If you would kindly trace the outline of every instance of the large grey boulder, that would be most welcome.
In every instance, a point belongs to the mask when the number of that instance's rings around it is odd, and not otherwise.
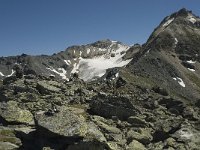
[[[81,115],[78,115],[74,113],[66,107],[62,106],[59,110],[60,111],[52,115],[49,115],[45,113],[40,114],[36,114],[35,119],[36,117],[37,126],[40,127],[44,128],[48,130],[53,133],[64,136],[69,137],[81,137],[85,135],[87,131],[87,126],[85,118]]]
[[[99,96],[94,97],[90,104],[91,111],[93,112],[93,113],[106,118],[113,118],[111,117],[116,116],[121,120],[127,120],[130,116],[134,116],[134,115],[138,114],[138,110],[133,106],[130,99],[123,97],[118,97],[102,95],[97,95]]]
[[[6,121],[12,123],[23,124],[34,125],[34,120],[33,116],[31,112],[27,110],[19,108],[17,102],[15,101],[9,101],[6,103],[1,103],[0,106],[0,116]]]

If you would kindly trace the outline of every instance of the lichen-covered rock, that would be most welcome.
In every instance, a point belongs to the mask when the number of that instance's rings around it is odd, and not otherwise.
[[[57,84],[55,82],[51,83],[53,82],[43,81],[39,81],[37,84],[37,90],[42,94],[47,94],[56,93],[60,92],[60,88],[56,87]]]
[[[3,150],[15,150],[19,149],[19,146],[16,145],[9,142],[0,142],[0,149]]]
[[[36,117],[37,126],[40,127],[44,128],[56,134],[68,137],[84,137],[87,132],[87,124],[85,118],[81,115],[77,115],[73,113],[74,112],[65,107],[61,107],[58,112],[52,115],[47,113],[37,114],[36,113],[35,119]]]
[[[6,103],[1,103],[0,108],[0,116],[8,122],[11,122],[19,124],[23,124],[34,125],[34,120],[33,116],[31,112],[27,110],[19,108],[17,102],[15,101],[9,101]]]
[[[87,132],[85,136],[86,139],[91,140],[96,140],[100,142],[106,142],[107,141],[103,133],[99,130],[97,125],[92,122],[89,122],[87,123],[88,127]]]
[[[139,142],[135,140],[134,140],[128,145],[127,150],[147,150],[144,145]]]
[[[21,140],[20,139],[16,137],[14,130],[13,130],[9,128],[4,127],[0,127],[0,149],[2,150],[13,149],[11,150],[19,148],[22,144]]]
[[[144,144],[149,144],[153,139],[152,132],[151,134],[152,130],[151,128],[140,128],[135,131],[133,130],[132,129],[128,131],[127,135],[127,139],[129,140],[133,140],[134,139]]]

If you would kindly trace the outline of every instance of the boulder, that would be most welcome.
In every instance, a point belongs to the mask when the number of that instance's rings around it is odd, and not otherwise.
[[[0,142],[0,149],[3,150],[15,150],[19,149],[19,146],[16,145],[9,142]]]
[[[150,128],[140,128],[135,131],[133,130],[132,129],[128,131],[127,135],[127,139],[129,140],[133,140],[133,139],[138,141],[146,145],[147,144],[148,144],[153,140],[153,136],[151,135],[152,129]]]
[[[3,79],[3,84],[6,85],[14,82],[17,81],[17,77],[15,76],[8,76],[10,77],[5,77],[7,78]]]
[[[117,88],[121,87],[125,85],[126,85],[127,81],[125,80],[121,77],[120,76],[117,80],[116,85]]]
[[[37,84],[37,90],[42,94],[47,94],[56,93],[60,92],[61,89],[55,86],[55,83],[53,84],[47,81],[39,81]]]
[[[135,140],[133,140],[127,147],[126,149],[129,150],[146,150],[145,146],[141,143]]]
[[[6,103],[1,103],[0,108],[0,115],[6,122],[19,124],[23,124],[34,125],[34,120],[33,116],[31,112],[27,110],[19,108],[17,102],[13,101],[9,101]]]
[[[100,116],[107,118],[113,118],[111,117],[116,116],[121,120],[127,120],[130,116],[134,116],[134,115],[138,114],[138,110],[133,106],[130,99],[123,97],[118,97],[102,95],[94,96],[90,104],[90,108],[91,112]]]
[[[22,143],[20,139],[16,137],[14,130],[6,127],[0,127],[0,149],[4,149],[1,147],[5,147],[5,149],[10,149],[8,148],[12,149],[17,148],[22,145]]]
[[[107,141],[102,132],[98,129],[97,125],[92,122],[88,122],[87,125],[88,123],[88,128],[87,133],[85,138],[89,140],[95,140],[101,142],[106,142]]]
[[[59,112],[56,113],[52,115],[47,114],[49,113],[36,114],[35,116],[37,124],[37,125],[39,128],[43,128],[49,130],[49,131],[58,135],[69,137],[82,137],[86,135],[87,131],[87,124],[85,119],[82,115],[78,114],[76,114],[72,111],[67,108],[67,107],[64,106],[59,109]]]

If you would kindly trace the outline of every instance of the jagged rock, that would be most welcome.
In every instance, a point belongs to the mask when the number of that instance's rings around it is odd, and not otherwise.
[[[163,106],[164,106],[172,113],[177,115],[182,114],[185,107],[184,103],[178,100],[177,100],[170,98],[162,98],[158,103]]]
[[[17,145],[13,144],[9,142],[0,142],[0,149],[3,150],[16,150],[20,147]]]
[[[3,83],[4,85],[12,83],[16,81],[17,80],[16,76],[12,76],[4,78]]]
[[[107,145],[108,143],[109,150],[121,150],[121,148],[116,144],[118,143],[112,142],[108,142]]]
[[[148,123],[144,120],[141,119],[141,118],[133,116],[130,116],[127,121],[135,127],[147,127],[148,125]]]
[[[116,68],[112,68],[114,69],[109,69],[106,74],[106,78],[107,80],[111,80],[116,78],[116,74],[120,71]]]
[[[42,94],[49,94],[53,92],[53,93],[57,93],[60,92],[60,88],[58,88],[54,85],[53,85],[47,81],[39,81],[37,84],[37,90]]]
[[[117,79],[116,86],[118,88],[125,85],[127,82],[121,77],[120,77]]]
[[[97,124],[96,126],[93,122],[89,122],[88,124],[88,128],[87,133],[85,138],[86,138],[90,140],[96,140],[100,142],[106,142],[107,141],[105,137],[101,131],[100,133],[100,131],[97,126]]]
[[[5,121],[12,123],[21,124],[25,124],[34,125],[34,121],[33,116],[31,112],[27,110],[19,108],[17,102],[13,101],[9,101],[6,103],[1,103],[0,108],[0,115],[4,120],[5,118]]]
[[[195,113],[195,111],[191,106],[187,106],[187,108],[186,106],[183,112],[183,114],[184,118],[188,118],[188,120],[198,120],[198,115],[196,111]]]
[[[112,134],[110,133],[119,134],[121,133],[120,129],[116,128],[117,127],[110,126],[98,120],[94,120],[95,122],[104,132]]]
[[[151,128],[140,128],[135,131],[133,130],[132,129],[128,131],[127,136],[128,140],[133,140],[133,139],[138,141],[146,145],[147,144],[149,144],[153,139],[152,132],[151,134],[152,130]]]
[[[20,65],[16,64],[13,68],[14,69],[16,73],[15,73],[17,78],[21,79],[23,76],[23,69]]]
[[[170,137],[171,138],[169,138],[165,141],[167,146],[173,147],[177,147],[176,144],[177,144],[175,139],[174,139]]]
[[[6,149],[6,150],[8,149],[12,149],[12,148],[14,149],[19,148],[22,144],[22,143],[20,139],[16,137],[15,132],[15,131],[9,128],[4,127],[0,127],[0,149],[3,149],[1,150]]]
[[[126,149],[129,150],[146,150],[145,146],[139,142],[135,140],[133,140],[127,147]]]
[[[128,117],[136,115],[138,112],[138,111],[131,103],[129,99],[122,97],[111,97],[100,95],[102,96],[98,96],[94,97],[90,104],[90,108],[92,112],[100,116],[102,116],[108,118],[112,118],[112,116],[117,116],[119,119],[124,120],[128,119]]]

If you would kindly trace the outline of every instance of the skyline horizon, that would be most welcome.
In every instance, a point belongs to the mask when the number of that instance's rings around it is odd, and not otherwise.
[[[73,46],[90,44],[99,41],[108,39],[121,42],[126,45],[130,46],[136,44],[143,44],[146,42],[153,31],[161,22],[165,17],[170,15],[175,12],[179,11],[180,9],[185,8],[192,11],[195,15],[199,16],[200,12],[195,5],[186,6],[188,0],[184,0],[185,6],[177,2],[175,6],[166,7],[157,0],[154,0],[161,6],[150,12],[152,3],[145,2],[150,4],[150,6],[145,6],[147,10],[144,11],[148,13],[148,15],[134,5],[135,9],[128,5],[136,3],[129,1],[127,3],[123,3],[125,11],[118,11],[118,8],[122,8],[118,0],[115,5],[116,7],[113,12],[109,10],[111,2],[101,8],[106,10],[104,11],[92,8],[89,10],[82,12],[86,8],[89,8],[94,5],[94,2],[88,6],[84,8],[78,3],[80,5],[76,5],[71,1],[70,5],[77,6],[80,11],[67,14],[63,13],[64,10],[59,8],[66,8],[50,0],[49,8],[45,10],[41,9],[47,4],[43,1],[40,5],[36,4],[32,5],[23,3],[23,6],[13,6],[14,10],[6,15],[14,17],[7,20],[0,26],[0,32],[4,34],[0,35],[0,56],[14,56],[23,54],[32,55],[53,55],[54,53],[58,53],[65,50],[69,47]],[[7,12],[6,7],[2,10],[0,5],[0,17],[6,18],[2,12]],[[28,9],[32,8],[28,14],[23,13]],[[144,0],[141,2],[135,2],[139,5],[143,5]],[[70,6],[64,0],[62,4],[66,4],[65,6]],[[18,7],[26,9],[18,11]],[[162,3],[170,4],[170,2],[165,1]],[[36,6],[38,9],[38,13],[35,13]],[[96,13],[90,14],[94,9]],[[16,11],[18,12],[16,14],[11,14]],[[71,12],[71,11],[70,7],[67,11]],[[119,18],[123,21],[118,22]],[[12,25],[13,21],[17,24]],[[67,16],[66,20],[62,19]],[[28,5],[30,7],[23,7]],[[45,12],[46,14],[40,15]],[[56,12],[52,12],[53,9]],[[24,20],[28,18],[28,21]],[[56,4],[59,6],[54,6]]]

